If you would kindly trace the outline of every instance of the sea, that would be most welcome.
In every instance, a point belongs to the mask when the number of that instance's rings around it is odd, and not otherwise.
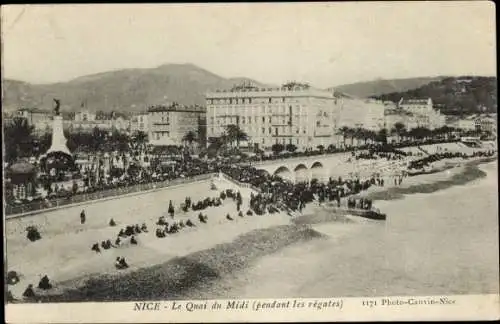
[[[315,230],[324,234],[325,238],[313,240],[288,247],[278,252],[259,259],[246,269],[223,279],[217,285],[216,291],[232,298],[323,298],[335,296],[351,297],[372,296],[415,296],[469,294],[499,294],[498,194],[497,179],[498,168],[496,162],[479,166],[488,175],[484,178],[429,194],[417,193],[406,195],[401,199],[377,202],[377,206],[387,214],[388,218],[385,222],[360,219],[350,223],[334,223],[314,225]],[[211,296],[200,297],[213,297],[214,290],[210,291]]]

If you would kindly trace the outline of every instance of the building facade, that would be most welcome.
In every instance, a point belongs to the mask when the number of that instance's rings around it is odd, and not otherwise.
[[[75,122],[91,122],[96,120],[96,114],[91,112],[88,110],[83,110],[76,113],[74,118]]]
[[[269,149],[275,144],[293,144],[300,150],[315,148],[320,145],[327,146],[335,142],[338,117],[340,110],[340,102],[331,92],[312,88],[304,84],[290,83],[278,88],[259,88],[248,85],[235,87],[229,90],[210,92],[206,94],[207,118],[207,138],[218,137],[224,133],[228,125],[236,125],[249,136],[248,142],[239,144],[252,148]]]
[[[398,104],[398,109],[402,110],[409,113],[413,117],[408,121],[413,125],[408,125],[408,128],[425,127],[431,129],[435,129],[441,127],[445,125],[445,116],[441,115],[441,113],[433,107],[433,103],[431,98],[425,99],[407,99],[401,98]]]
[[[142,113],[136,115],[131,118],[130,123],[130,129],[131,133],[135,133],[141,131],[147,134],[149,133],[149,127],[150,129],[148,115],[147,113]]]
[[[176,103],[174,103],[167,105],[161,105],[150,107],[148,110],[148,117],[147,117],[149,128],[148,134],[149,144],[160,146],[167,145],[174,145],[179,146],[183,144],[183,139],[186,134],[191,131],[196,133],[198,132],[200,120],[205,119],[206,112],[205,108],[198,106],[184,106]]]
[[[22,118],[26,119],[29,125],[34,127],[34,134],[41,134],[50,130],[52,126],[52,114],[48,111],[42,110],[35,108],[22,108],[16,111],[15,117]]]

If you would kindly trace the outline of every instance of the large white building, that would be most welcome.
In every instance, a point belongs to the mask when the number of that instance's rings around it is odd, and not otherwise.
[[[275,144],[292,144],[303,150],[309,148],[313,149],[320,145],[327,146],[336,142],[338,138],[336,134],[337,124],[341,106],[340,100],[334,96],[333,92],[315,89],[305,84],[293,83],[288,83],[279,88],[259,88],[248,85],[237,86],[230,90],[210,92],[206,94],[207,118],[207,138],[220,137],[225,131],[227,126],[233,124],[238,126],[248,135],[249,139],[247,143],[239,143],[252,148],[268,149]]]
[[[431,129],[439,128],[445,125],[445,116],[441,115],[438,110],[434,109],[432,100],[431,98],[425,99],[407,99],[401,98],[398,104],[398,109],[402,110],[408,113],[407,115],[413,117],[408,119],[407,126],[410,130],[410,128],[421,127],[425,127]]]

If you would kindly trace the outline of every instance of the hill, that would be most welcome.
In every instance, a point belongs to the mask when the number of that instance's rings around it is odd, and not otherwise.
[[[365,98],[395,92],[401,92],[416,88],[434,81],[440,80],[446,77],[418,77],[420,78],[390,79],[386,80],[382,79],[371,81],[342,85],[330,88],[354,97]]]
[[[448,77],[438,81],[434,81],[430,83],[414,89],[406,91],[390,93],[372,97],[379,99],[397,102],[402,98],[431,98],[435,106],[439,108],[442,113],[450,115],[466,115],[485,112],[493,113],[497,111],[497,81],[496,77],[460,76],[462,77]]]
[[[91,111],[101,110],[107,112],[113,110],[125,112],[144,111],[149,105],[160,104],[166,101],[175,101],[186,105],[199,104],[204,104],[204,93],[210,90],[227,89],[243,81],[250,81],[259,86],[268,86],[259,82],[246,78],[224,78],[192,64],[166,64],[156,68],[146,69],[126,69],[101,73],[79,77],[70,81],[51,84],[43,84],[37,85],[14,80],[3,80],[3,110],[9,111],[24,107],[36,107],[47,110],[52,108],[52,98],[60,98],[62,111],[74,111],[79,110],[83,101]]]

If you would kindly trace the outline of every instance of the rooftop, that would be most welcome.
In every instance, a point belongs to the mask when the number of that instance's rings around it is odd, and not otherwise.
[[[191,106],[187,106],[176,103],[178,102],[174,102],[168,105],[154,105],[149,107],[147,111],[150,112],[155,112],[174,111],[186,111],[201,112],[205,111],[204,107],[197,105]]]
[[[430,98],[426,99],[406,99],[402,98],[400,102],[401,105],[427,105]]]

